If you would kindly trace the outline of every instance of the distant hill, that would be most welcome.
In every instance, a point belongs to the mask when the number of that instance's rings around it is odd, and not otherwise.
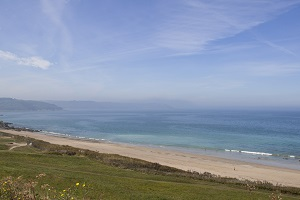
[[[10,98],[0,98],[0,111],[33,111],[48,110],[52,110],[52,111],[57,110],[61,110],[63,109],[53,104],[48,103],[39,101],[26,100],[22,100]]]
[[[155,103],[127,103],[107,102],[86,101],[47,101],[45,102],[51,103],[63,108],[65,110],[108,110],[112,111],[113,110],[120,111],[124,110],[124,111],[128,110],[132,111],[143,110],[171,110],[174,108],[170,106],[165,104]]]

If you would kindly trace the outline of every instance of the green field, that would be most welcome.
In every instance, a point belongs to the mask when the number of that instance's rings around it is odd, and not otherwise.
[[[78,154],[77,150],[69,147],[59,147],[55,145],[48,147],[43,142],[44,149],[31,146],[19,147],[9,150],[8,144],[12,142],[24,142],[24,138],[15,137],[15,138],[4,137],[0,135],[0,179],[10,176],[15,177],[22,176],[24,181],[37,180],[36,175],[44,173],[46,176],[39,179],[36,187],[37,193],[44,194],[41,185],[48,184],[55,189],[58,193],[62,193],[63,190],[71,187],[77,189],[76,183],[79,183],[77,194],[81,196],[84,192],[86,199],[231,199],[270,199],[271,193],[277,193],[268,189],[255,189],[251,192],[245,184],[227,183],[213,179],[201,180],[200,178],[187,175],[178,170],[153,164],[138,160],[112,155],[101,154],[97,157],[95,152],[90,156]],[[282,199],[299,199],[300,195],[294,194],[282,194]],[[294,188],[291,193],[298,193],[300,191]],[[60,148],[67,148],[63,152]],[[83,183],[87,184],[83,189]],[[136,165],[137,170],[133,169]],[[148,170],[147,166],[150,166]]]

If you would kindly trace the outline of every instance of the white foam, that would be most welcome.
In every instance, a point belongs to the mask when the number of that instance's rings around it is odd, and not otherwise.
[[[257,155],[271,156],[274,154],[261,152],[246,151],[235,150],[225,149],[226,152],[230,152],[243,153]]]
[[[272,154],[268,153],[261,152],[257,152],[245,151],[241,151],[241,153],[253,154],[254,155],[259,155],[272,156]]]
[[[52,135],[64,136],[65,134],[67,137],[67,134],[58,133],[56,132],[46,131],[42,131],[42,133]]]

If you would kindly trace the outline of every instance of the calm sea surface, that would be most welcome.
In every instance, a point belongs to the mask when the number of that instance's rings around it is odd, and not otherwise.
[[[17,112],[1,113],[0,120],[14,123],[14,126],[19,126],[42,130],[49,134],[61,134],[67,136],[89,139],[104,140],[112,142],[127,143],[138,145],[150,146],[160,148],[167,148],[194,153],[198,153],[259,163],[287,167],[296,169],[300,169],[300,112],[268,111],[206,111],[138,112],[116,112],[94,111],[56,111],[54,112]]]

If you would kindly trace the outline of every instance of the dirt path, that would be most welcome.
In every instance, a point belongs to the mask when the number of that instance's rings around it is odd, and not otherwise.
[[[27,146],[27,144],[25,143],[18,143],[12,142],[14,143],[9,143],[8,146],[10,146],[9,150],[11,150],[18,147]]]

